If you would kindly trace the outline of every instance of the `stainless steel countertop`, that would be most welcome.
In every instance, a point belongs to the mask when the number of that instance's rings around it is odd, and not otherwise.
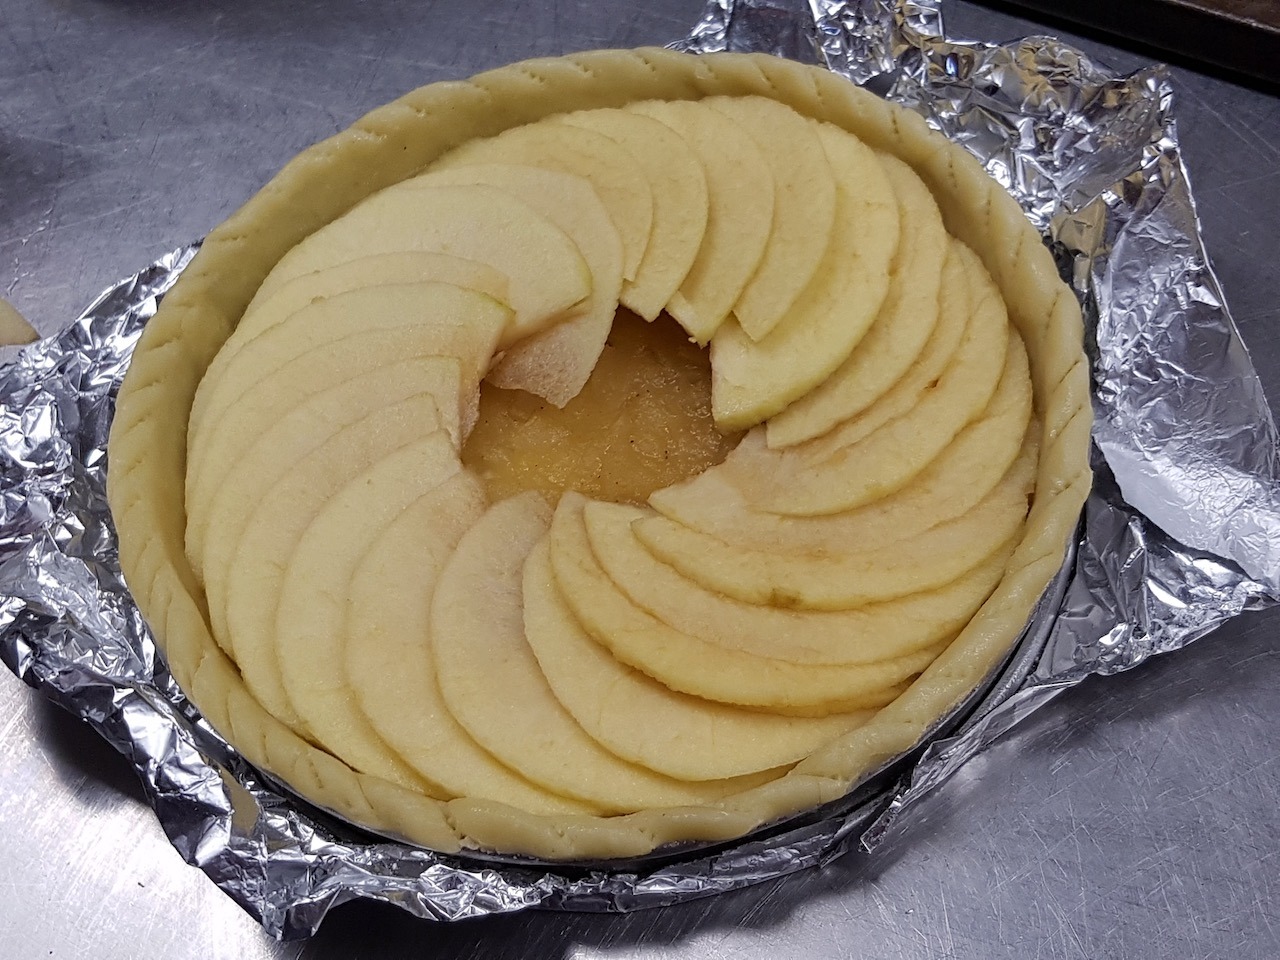
[[[1191,648],[1069,692],[968,767],[873,856],[849,855],[832,866],[708,901],[621,917],[534,913],[444,926],[418,921],[389,908],[357,904],[338,909],[306,944],[276,944],[169,846],[125,763],[80,725],[0,670],[0,958],[468,957],[879,958],[1051,957],[1056,958],[1280,958],[1280,652],[1280,609],[1244,616]],[[458,0],[204,0],[6,0],[0,10],[0,291],[48,334],[84,307],[102,288],[215,225],[300,149],[411,87],[532,56],[597,47],[663,43],[685,34],[700,12],[699,0],[511,0],[485,8]],[[1280,100],[1179,68],[1180,130],[1211,255],[1274,405],[1280,386]],[[954,3],[947,8],[952,30],[988,40],[1046,31],[1013,18]],[[1102,61],[1130,70],[1146,58],[1076,39]]]

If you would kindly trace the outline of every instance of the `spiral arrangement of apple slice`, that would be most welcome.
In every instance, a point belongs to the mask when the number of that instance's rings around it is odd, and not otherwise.
[[[203,588],[214,635],[259,703],[298,734],[356,770],[429,797],[500,801],[533,813],[609,815],[714,802],[764,785],[896,699],[966,625],[1003,577],[1034,491],[1038,445],[1026,351],[981,260],[948,233],[934,196],[908,164],[771,99],[715,96],[560,114],[458,147],[415,177],[376,193],[293,248],[271,272],[199,386],[188,427],[186,552]],[[569,489],[553,504],[533,491],[493,503],[461,458],[484,380],[566,405],[590,378],[621,303],[650,321],[665,309],[711,356],[713,418],[724,432],[749,430],[726,461],[633,505],[590,500]]]

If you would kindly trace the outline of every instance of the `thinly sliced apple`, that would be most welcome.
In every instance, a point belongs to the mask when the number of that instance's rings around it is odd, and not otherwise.
[[[774,494],[778,476],[808,469],[822,469],[826,461],[911,409],[912,404],[918,402],[924,390],[937,382],[954,358],[967,330],[974,325],[972,286],[958,242],[948,239],[948,255],[944,261],[938,310],[940,315],[915,362],[876,403],[821,435],[797,444],[777,449],[768,445],[768,424],[750,433],[715,472],[722,473],[743,492],[754,507],[763,510]],[[876,465],[867,465],[872,473]]]
[[[759,490],[748,493],[762,509],[789,515],[824,515],[849,510],[899,490],[941,453],[967,424],[978,417],[1005,376],[1017,381],[1029,379],[1025,348],[1007,321],[1002,301],[996,296],[980,301],[953,361],[924,394],[916,408],[820,460],[801,453],[807,445],[768,452],[761,430],[748,435],[734,452],[733,477],[745,476],[741,469],[752,460],[771,461],[773,468]],[[1002,365],[994,376],[992,370],[997,359]]]
[[[789,517],[755,509],[725,471],[713,468],[686,482],[654,492],[648,500],[659,513],[683,525],[723,541],[751,549],[797,553],[816,551],[837,553],[848,548],[874,544],[887,545],[923,532],[934,522],[946,522],[967,512],[994,488],[1024,446],[1035,442],[1037,434],[1030,430],[1022,441],[1017,440],[1019,425],[1026,431],[1031,412],[1030,383],[1013,380],[1003,383],[983,418],[970,425],[921,473],[898,491],[848,512],[816,517]]]
[[[709,591],[654,558],[636,538],[631,523],[647,514],[642,509],[593,501],[584,506],[583,517],[591,547],[602,568],[631,600],[667,624],[725,647],[760,656],[809,664],[871,663],[923,650],[957,633],[1000,580],[1013,544],[1007,544],[971,572],[939,589],[849,610],[819,612],[748,604]]]
[[[831,239],[837,210],[836,180],[814,125],[790,107],[768,98],[716,96],[698,102],[731,117],[756,144],[770,167],[775,185],[775,208],[772,228],[760,263],[733,307],[734,318],[750,339],[758,341],[767,336],[795,304],[823,262]]]
[[[431,397],[437,414],[436,425],[447,432],[457,447],[459,432],[457,395],[461,376],[457,359],[433,356],[404,359],[341,381],[308,396],[289,409],[269,406],[250,408],[259,426],[245,444],[228,434],[220,449],[205,447],[204,470],[187,474],[187,551],[195,573],[202,575],[206,534],[211,523],[239,525],[268,488],[311,451],[328,439],[334,431],[367,415],[369,411],[424,393]]]
[[[857,138],[829,124],[814,124],[837,184],[836,220],[822,263],[784,318],[764,337],[755,341],[737,324],[724,324],[711,341],[713,417],[723,431],[746,429],[769,418],[822,382],[847,359],[877,316],[889,288],[889,268],[899,240],[898,210],[891,186],[873,152]]]
[[[554,119],[608,136],[630,154],[649,181],[653,199],[652,229],[634,278],[624,283],[620,301],[636,314],[652,322],[678,290],[694,263],[706,229],[708,210],[708,189],[703,167],[686,142],[671,129],[656,120],[628,111],[607,108],[570,113]]]
[[[620,660],[678,691],[716,701],[803,716],[819,716],[883,706],[900,693],[900,684],[927,667],[941,647],[869,664],[809,665],[753,655],[699,638],[672,627],[633,603],[604,572],[592,551],[582,517],[585,498],[566,493],[556,512],[550,536],[552,568],[562,597],[587,632]]]
[[[592,740],[555,699],[524,637],[521,574],[525,558],[547,529],[550,511],[537,494],[529,493],[494,504],[462,538],[439,578],[431,609],[431,630],[440,690],[451,713],[476,741],[508,766],[554,793],[576,798],[613,812],[707,802],[763,781],[760,776],[693,783],[665,777],[620,759]]]
[[[579,393],[590,376],[608,336],[618,305],[622,281],[623,249],[619,234],[590,182],[581,177],[553,170],[507,164],[479,164],[451,167],[425,174],[410,182],[425,185],[483,183],[513,194],[565,232],[576,243],[592,273],[592,294],[560,323],[512,345],[488,373],[487,380],[500,388],[526,390],[561,408]]]
[[[344,639],[342,628],[352,577],[362,554],[415,501],[462,469],[450,436],[437,430],[369,466],[329,498],[310,522],[287,557],[280,577],[271,640],[286,695],[312,739],[355,769],[412,787],[421,781],[383,741],[356,706],[344,672],[334,666],[343,663]]]
[[[188,511],[188,538],[195,531],[197,551],[204,524],[191,524],[191,510],[197,500],[206,501],[219,486],[229,469],[270,425],[262,418],[265,410],[274,411],[268,419],[279,419],[314,395],[346,381],[406,359],[435,355],[438,349],[424,339],[421,331],[411,326],[351,335],[339,340],[318,344],[267,374],[232,402],[222,416],[188,449],[186,475]],[[474,425],[478,410],[477,392],[463,393],[459,379],[459,397],[456,403],[444,404],[443,417],[453,419],[453,409],[457,407],[458,435],[465,437]]]
[[[774,218],[774,190],[770,168],[756,144],[729,118],[689,101],[644,101],[625,108],[660,121],[684,140],[703,166],[708,192],[708,209],[706,227],[698,253],[677,293],[669,299],[665,308],[698,343],[707,343],[726,319],[761,261]]]
[[[465,469],[423,496],[381,532],[361,558],[353,574],[343,619],[345,676],[358,707],[382,739],[423,778],[437,786],[443,796],[497,800],[534,813],[590,813],[596,808],[546,791],[513,772],[480,747],[455,720],[441,698],[435,672],[429,624],[430,605],[438,575],[465,531],[482,515],[487,504],[482,484]]]
[[[448,283],[483,293],[502,303],[506,303],[509,284],[507,276],[492,265],[439,252],[409,251],[375,254],[344,262],[287,281],[266,299],[256,301],[236,326],[235,336],[224,346],[223,351],[233,353],[260,333],[288,317],[311,302],[361,287],[433,281]]]
[[[729,544],[663,517],[647,517],[632,524],[636,536],[655,557],[706,588],[749,603],[817,610],[840,610],[942,587],[966,573],[1016,535],[1026,516],[1029,493],[1034,489],[1037,450],[1031,445],[996,488],[971,510],[913,537],[890,543],[850,543],[835,552],[816,544],[806,553],[753,549]]]
[[[868,710],[819,718],[791,717],[738,708],[676,692],[616,659],[586,633],[562,599],[552,571],[548,540],[534,546],[524,569],[524,620],[526,635],[541,669],[557,698],[588,734],[620,757],[677,779],[692,780],[726,778],[782,767],[803,758],[824,742],[863,724],[875,711]]]
[[[546,168],[578,176],[590,182],[607,210],[621,238],[623,249],[623,276],[630,281],[635,278],[649,242],[653,213],[652,191],[643,171],[629,153],[608,137],[586,129],[548,121],[544,121],[511,129],[493,138],[470,142],[447,154],[431,166],[430,171],[461,165],[484,164],[515,164]]]
[[[789,454],[802,457],[811,462],[819,462],[866,437],[885,424],[912,411],[927,392],[936,388],[943,374],[957,358],[957,352],[975,318],[978,282],[965,268],[971,262],[963,256],[963,248],[957,241],[951,241],[941,275],[940,318],[921,352],[901,377],[872,404],[818,437],[787,448]]]
[[[949,242],[936,202],[919,177],[905,163],[886,153],[876,154],[892,186],[899,208],[901,236],[890,270],[890,284],[880,314],[846,361],[821,383],[771,418],[767,424],[767,440],[771,449],[790,446],[821,435],[870,406],[905,374],[924,348],[939,319],[939,295]]]
[[[590,273],[573,240],[537,212],[509,194],[488,186],[443,186],[429,191],[402,183],[380,191],[302,241],[281,260],[263,282],[248,309],[253,310],[291,279],[374,254],[413,251],[440,252],[490,265],[508,277],[507,301],[515,313],[501,343],[505,346],[553,324],[590,294]]]
[[[281,367],[318,346],[356,334],[370,335],[393,328],[414,327],[423,345],[430,345],[435,353],[460,359],[465,383],[477,385],[486,372],[497,344],[511,317],[510,309],[481,293],[448,284],[433,283],[393,284],[357,289],[310,304],[247,343],[233,358],[220,365],[221,353],[209,370],[218,367],[218,376],[206,375],[197,391],[188,428],[188,450],[200,447],[206,431],[213,428],[234,403]]]
[[[213,634],[224,648],[230,650],[254,696],[275,716],[298,731],[304,729],[284,689],[271,637],[280,582],[286,560],[301,536],[328,499],[371,465],[435,431],[431,418],[435,402],[427,393],[389,406],[373,408],[363,419],[342,427],[267,490],[259,501],[248,508],[243,524],[210,526],[204,559],[205,585]]]

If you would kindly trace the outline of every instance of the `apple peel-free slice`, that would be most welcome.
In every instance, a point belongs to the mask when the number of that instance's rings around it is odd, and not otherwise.
[[[901,236],[890,270],[890,283],[880,313],[844,363],[813,389],[773,416],[767,423],[767,438],[770,448],[787,447],[821,435],[870,406],[904,375],[923,349],[939,319],[939,295],[949,242],[937,205],[926,186],[907,164],[890,155],[876,152],[898,202]]]
[[[554,170],[511,164],[476,164],[445,168],[422,175],[410,182],[423,185],[483,183],[510,193],[528,204],[573,239],[592,273],[592,294],[559,323],[512,345],[489,371],[485,379],[502,389],[525,390],[561,408],[580,392],[592,372],[607,339],[618,305],[622,282],[623,248],[618,232],[590,182],[581,177]]]
[[[653,212],[653,198],[649,181],[629,153],[610,138],[594,131],[548,121],[543,121],[511,129],[493,138],[470,142],[447,154],[432,165],[429,172],[456,166],[479,164],[515,164],[546,168],[577,176],[591,182],[620,236],[623,248],[623,275],[628,281],[635,278],[649,241]]]
[[[590,273],[573,240],[528,205],[505,192],[483,185],[455,185],[423,190],[406,181],[380,191],[302,241],[281,260],[264,281],[248,309],[252,310],[288,281],[302,275],[375,254],[414,251],[440,252],[490,265],[508,277],[507,302],[515,313],[501,340],[504,346],[558,322],[566,312],[590,294]]]
[[[223,364],[219,353],[197,390],[188,429],[188,451],[200,447],[207,430],[213,430],[230,407],[279,368],[323,344],[358,334],[369,336],[379,331],[412,326],[420,336],[419,344],[442,356],[455,357],[460,361],[465,381],[477,384],[489,367],[494,352],[512,316],[510,308],[476,291],[436,281],[360,288],[309,304],[248,342]]]
[[[591,547],[602,568],[631,600],[667,624],[707,640],[753,655],[810,664],[871,663],[924,650],[959,630],[999,582],[1013,544],[1007,544],[973,570],[942,588],[848,610],[812,611],[749,604],[709,591],[657,560],[638,541],[630,524],[646,515],[643,509],[592,501],[584,506],[583,517]]]
[[[978,418],[1005,379],[1030,382],[1026,354],[1020,338],[1007,322],[1003,303],[996,294],[979,301],[952,362],[913,409],[854,442],[838,447],[823,459],[807,454],[808,444],[769,452],[761,430],[748,435],[731,456],[733,477],[763,477],[763,483],[749,492],[759,507],[776,513],[807,516],[823,515],[850,510],[899,490],[939,455],[969,423]]]
[[[374,254],[343,262],[287,281],[266,298],[256,301],[241,318],[232,337],[220,352],[232,354],[254,337],[312,302],[362,287],[434,281],[472,289],[505,304],[509,285],[508,277],[492,265],[440,252],[408,251]]]
[[[374,463],[331,496],[302,533],[286,561],[280,582],[272,635],[280,676],[291,705],[312,739],[357,770],[406,785],[416,785],[419,779],[386,745],[354,703],[344,672],[333,667],[343,661],[345,603],[355,568],[366,549],[413,502],[461,469],[451,437],[439,430]]]
[[[651,233],[634,277],[624,282],[620,300],[628,309],[652,322],[679,288],[692,267],[706,229],[708,210],[708,189],[704,169],[686,142],[668,127],[652,118],[620,109],[602,108],[571,113],[558,117],[558,121],[606,135],[628,152],[650,182],[653,204]]]
[[[725,703],[802,716],[819,716],[883,706],[899,694],[902,683],[925,668],[938,653],[937,646],[903,657],[866,664],[810,665],[744,653],[675,629],[635,604],[602,570],[590,546],[582,516],[585,498],[566,493],[557,509],[550,534],[552,568],[562,597],[586,631],[620,661],[652,677],[673,690]]]
[[[908,539],[901,539],[886,546],[879,543],[850,543],[835,552],[819,547],[804,553],[746,548],[729,544],[663,517],[647,517],[632,524],[637,537],[656,558],[704,587],[748,603],[816,610],[840,610],[938,588],[963,575],[1016,535],[1026,516],[1028,495],[1034,487],[1036,448],[1030,445],[1002,482],[972,510]]]
[[[785,766],[810,754],[817,746],[866,722],[873,710],[817,718],[791,717],[734,707],[676,692],[638,671],[619,662],[583,630],[561,597],[551,567],[549,542],[538,542],[526,562],[524,573],[524,620],[527,638],[557,699],[592,737],[622,758],[672,777],[688,780],[727,778]]]
[[[270,422],[282,418],[315,395],[353,379],[407,359],[438,355],[438,348],[411,326],[348,336],[339,340],[321,343],[275,368],[237,398],[218,420],[188,445],[186,473],[189,552],[199,552],[199,542],[191,543],[192,532],[203,535],[203,523],[192,523],[192,507],[197,500],[207,500],[222,483],[232,467],[270,426],[264,422],[263,411],[271,410]],[[459,379],[458,402],[443,405],[442,418],[449,420],[456,406],[459,436],[466,436],[478,416],[478,393],[464,393]]]
[[[738,324],[750,339],[758,341],[767,336],[788,313],[824,261],[837,213],[836,184],[831,167],[813,124],[790,107],[768,98],[715,96],[698,103],[727,115],[756,143],[774,175],[775,199],[773,224],[759,265],[734,305],[733,313]]]
[[[537,814],[590,813],[595,808],[544,790],[515,773],[478,745],[455,720],[442,700],[436,677],[429,622],[431,601],[439,573],[467,529],[482,515],[488,503],[481,482],[464,469],[416,501],[374,540],[355,568],[344,610],[344,672],[358,707],[377,733],[408,765],[447,796],[497,800]]]
[[[706,226],[698,253],[678,291],[669,300],[665,307],[696,342],[707,343],[730,315],[732,308],[761,261],[774,218],[774,187],[769,166],[755,143],[729,117],[689,101],[646,101],[628,105],[626,109],[662,122],[684,140],[703,166],[708,192],[708,208]]]
[[[225,523],[249,506],[256,504],[266,490],[301,459],[340,428],[366,415],[368,411],[425,393],[432,398],[436,413],[436,425],[447,432],[456,448],[460,441],[459,405],[457,400],[461,378],[457,359],[429,355],[393,362],[334,384],[308,396],[291,408],[252,406],[246,411],[259,426],[258,434],[249,433],[247,442],[239,434],[219,434],[225,440],[219,447],[204,445],[203,470],[189,470],[187,480],[187,552],[196,574],[202,574],[204,545],[210,522]]]
[[[981,285],[978,279],[967,272],[966,267],[974,263],[963,255],[964,247],[957,241],[952,241],[943,264],[938,308],[940,316],[922,350],[901,377],[873,403],[813,439],[785,448],[788,456],[799,457],[811,462],[819,462],[868,436],[884,425],[913,411],[928,392],[936,389],[943,375],[958,358],[958,350],[972,326],[979,301],[977,293]]]
[[[712,407],[716,424],[724,431],[744,430],[767,419],[818,385],[846,360],[873,322],[889,288],[889,267],[899,241],[898,208],[884,170],[869,147],[850,134],[826,123],[815,127],[837,182],[836,220],[821,265],[787,313],[765,337],[754,341],[736,322],[722,325],[711,341]]]
[[[231,651],[252,693],[267,710],[297,731],[304,729],[284,689],[272,636],[281,579],[288,558],[301,536],[329,498],[371,465],[436,431],[431,418],[435,402],[425,394],[370,411],[366,417],[339,429],[267,490],[257,503],[246,505],[242,523],[211,526],[205,552],[205,586],[213,632],[224,648]]]
[[[452,714],[476,741],[513,769],[552,792],[581,799],[616,814],[646,808],[711,802],[760,782],[760,777],[692,783],[667,778],[617,757],[592,740],[555,698],[525,640],[523,623],[522,570],[525,558],[546,531],[551,512],[539,495],[529,492],[493,505],[464,536],[439,577],[431,609],[431,630],[440,690]]]
[[[996,486],[1026,444],[1035,442],[1037,432],[1027,429],[1031,413],[1031,394],[1029,381],[1001,386],[984,417],[965,428],[949,446],[916,477],[894,493],[846,512],[814,517],[778,515],[755,508],[725,470],[715,467],[692,479],[650,494],[649,502],[662,516],[722,541],[752,549],[802,553],[808,551],[841,552],[851,545],[872,544],[887,545],[923,532],[935,522],[946,522],[969,511]],[[1027,432],[1025,439],[1017,440],[1019,428]],[[956,483],[955,477],[965,477],[965,483]]]

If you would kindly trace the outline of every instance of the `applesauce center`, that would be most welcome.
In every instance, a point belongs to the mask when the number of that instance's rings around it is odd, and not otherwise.
[[[664,313],[651,324],[621,308],[597,365],[582,391],[561,410],[532,394],[482,384],[479,419],[462,452],[463,463],[482,478],[493,501],[527,490],[538,490],[554,500],[565,490],[575,490],[593,499],[642,504],[652,492],[698,474],[723,460],[736,444],[741,434],[721,435],[711,417],[711,381],[708,351],[688,341],[686,333]]]

